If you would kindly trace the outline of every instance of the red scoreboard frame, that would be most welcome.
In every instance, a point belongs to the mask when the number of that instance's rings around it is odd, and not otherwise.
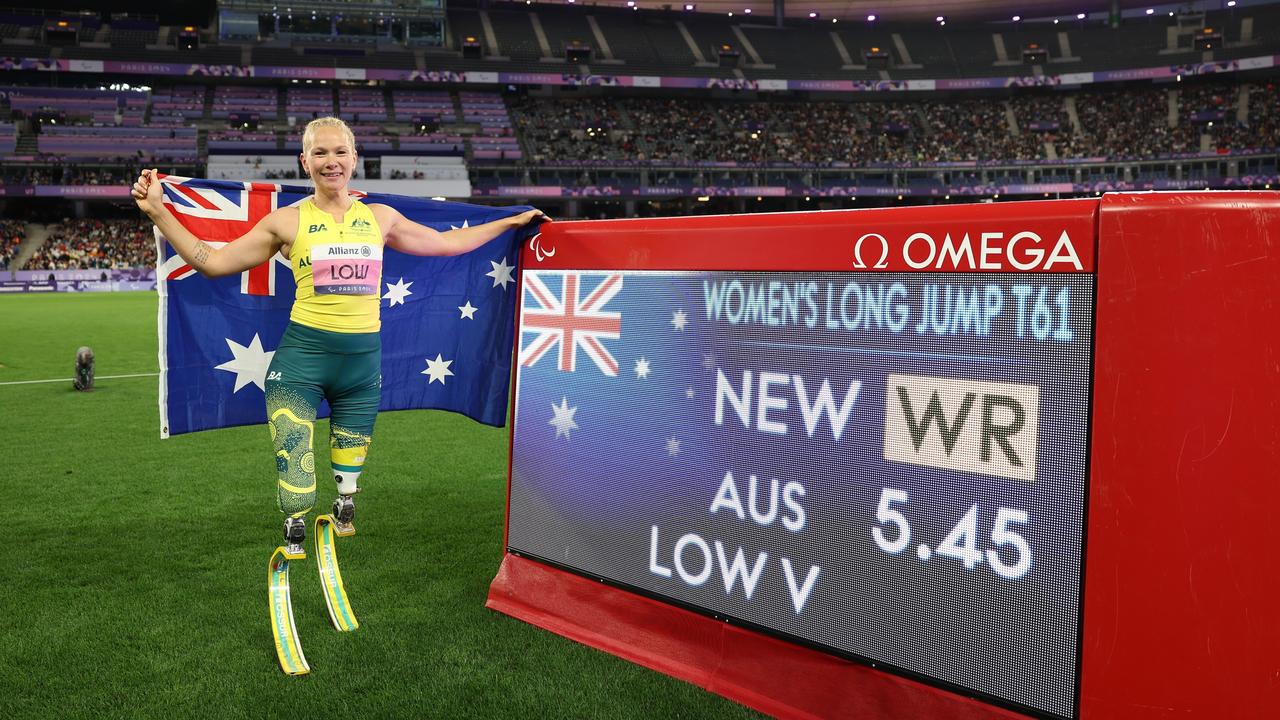
[[[582,269],[1094,272],[1096,291],[1089,480],[1086,497],[1078,717],[1087,720],[1186,717],[1280,717],[1280,557],[1272,548],[1280,499],[1280,194],[1267,192],[1110,194],[1096,199],[833,212],[552,223],[525,248],[521,268]],[[1021,713],[740,627],[507,553],[489,592],[488,607],[671,675],[778,717],[941,718],[1011,718]]]

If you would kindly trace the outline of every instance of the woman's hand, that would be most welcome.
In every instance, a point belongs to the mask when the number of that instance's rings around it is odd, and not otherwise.
[[[551,222],[550,218],[544,214],[541,210],[533,209],[512,217],[509,219],[513,227],[521,227],[533,222]]]
[[[132,186],[131,194],[140,209],[149,216],[153,216],[163,211],[163,192],[155,169],[141,171],[138,179]]]

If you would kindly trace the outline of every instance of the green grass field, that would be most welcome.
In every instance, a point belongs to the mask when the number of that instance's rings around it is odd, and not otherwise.
[[[281,674],[272,644],[265,590],[267,558],[281,539],[270,440],[265,427],[227,429],[159,440],[156,376],[100,380],[94,393],[78,393],[66,382],[0,385],[0,423],[7,459],[0,526],[5,531],[0,592],[0,686],[6,717],[111,718],[257,717],[680,718],[758,717],[735,703],[483,608],[487,589],[501,559],[508,433],[450,413],[417,411],[380,415],[360,498],[359,535],[340,544],[344,579],[362,628],[344,636],[331,629],[312,560],[295,565],[292,579],[295,616],[312,674],[294,679]],[[70,377],[79,345],[95,349],[98,377],[157,372],[156,299],[154,293],[123,293],[0,297],[0,383]],[[333,483],[319,482],[318,509],[332,502]],[[327,478],[327,451],[320,449],[317,475]]]

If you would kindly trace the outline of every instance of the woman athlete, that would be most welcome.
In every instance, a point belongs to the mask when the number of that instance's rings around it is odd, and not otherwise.
[[[312,447],[316,409],[324,398],[331,406],[330,457],[339,495],[332,508],[337,534],[353,534],[354,500],[380,402],[380,294],[383,245],[412,255],[459,255],[479,247],[507,230],[547,218],[538,209],[473,227],[440,232],[410,221],[389,205],[363,203],[348,196],[348,184],[358,160],[352,132],[342,120],[329,117],[310,121],[303,134],[302,166],[314,183],[315,193],[298,205],[276,209],[244,235],[216,250],[194,235],[164,209],[162,189],[154,170],[144,170],[131,190],[134,199],[178,253],[193,268],[208,277],[230,276],[260,265],[279,253],[290,259],[297,287],[289,323],[271,362],[266,381],[267,416],[277,461],[279,509],[285,514],[285,553],[290,560],[305,557],[305,516],[315,503],[315,460]]]

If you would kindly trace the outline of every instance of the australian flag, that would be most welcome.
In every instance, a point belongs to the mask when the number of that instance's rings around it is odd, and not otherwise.
[[[497,427],[505,423],[514,334],[519,241],[537,231],[530,226],[506,232],[474,251],[457,257],[417,257],[385,248],[381,294],[382,342],[382,410],[429,408],[452,410]],[[268,366],[288,321],[296,289],[288,259],[280,255],[238,276],[206,279],[184,262],[157,231],[159,308],[160,413],[161,437],[209,429],[265,423],[265,383]],[[275,208],[298,204],[312,193],[308,187],[167,177],[162,178],[166,207],[184,226],[216,248],[239,237]],[[411,220],[440,231],[479,225],[519,212],[527,208],[495,208],[393,195],[351,192],[361,202],[389,204]],[[328,416],[327,403],[319,415]]]

